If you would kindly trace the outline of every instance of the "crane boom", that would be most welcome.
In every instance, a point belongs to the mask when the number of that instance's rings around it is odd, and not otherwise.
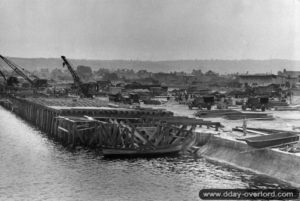
[[[66,58],[65,56],[61,56],[61,57],[64,62],[63,61],[63,66],[66,65],[72,76],[74,81],[75,86],[78,88],[80,93],[86,97],[91,98],[94,96],[92,95],[96,92],[91,92],[96,86],[95,84],[87,83],[83,83],[77,73],[74,69],[70,63]]]
[[[6,82],[7,82],[7,79],[4,73],[0,70],[0,75],[3,77]],[[3,66],[1,65],[0,65],[1,68]]]
[[[35,79],[40,79],[38,76],[23,68],[22,69],[23,71],[28,74]]]
[[[29,78],[24,72],[21,67],[18,66],[14,63],[5,57],[1,55],[0,54],[0,58],[11,68],[18,74],[28,81],[30,84],[34,85],[34,81]]]
[[[7,81],[6,77],[2,71],[0,69],[0,75],[5,79],[3,80]]]
[[[61,57],[64,62],[63,61],[63,66],[66,65],[72,76],[74,80],[74,84],[78,86],[82,85],[83,83],[80,78],[76,72],[73,68],[72,66],[66,58],[65,56],[61,56]]]

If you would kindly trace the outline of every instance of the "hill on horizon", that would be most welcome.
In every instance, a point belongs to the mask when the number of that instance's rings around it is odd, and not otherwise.
[[[96,60],[74,59],[69,59],[75,68],[79,65],[90,66],[94,71],[100,68],[104,68],[112,70],[128,68],[126,69],[132,69],[136,71],[141,70],[147,70],[151,72],[160,72],[183,71],[190,73],[194,69],[201,69],[203,73],[211,70],[220,74],[239,73],[272,73],[276,74],[284,69],[291,70],[300,70],[300,60],[294,60],[274,59],[266,60],[203,60],[177,60],[155,61],[126,60]],[[62,68],[62,60],[59,58],[26,58],[8,57],[16,64],[30,71],[38,70],[44,68],[51,70],[58,68]]]

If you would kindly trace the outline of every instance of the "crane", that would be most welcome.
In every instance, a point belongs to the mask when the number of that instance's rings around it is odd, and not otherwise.
[[[0,91],[1,93],[4,89],[5,91],[5,88],[7,84],[7,80],[3,72],[0,70],[0,74],[4,79],[4,86],[1,82],[0,85]]]
[[[4,79],[7,83],[7,81],[6,76],[4,74],[0,69],[0,74]]]
[[[18,83],[18,79],[14,76],[7,77],[4,72],[0,70],[0,74],[3,78],[5,82],[5,85],[9,87],[15,87]],[[3,66],[1,65],[0,65],[1,67]]]
[[[65,56],[61,56],[61,57],[63,61],[63,68],[66,65],[72,76],[74,81],[74,84],[75,86],[84,97],[92,98],[95,93],[96,87],[97,89],[96,83],[83,83],[77,73],[74,69],[71,64],[67,59]]]
[[[11,61],[5,57],[1,55],[0,54],[0,58],[10,67],[18,74],[28,81],[30,84],[34,85],[33,81],[22,71],[20,67],[19,67]]]
[[[12,61],[5,57],[1,55],[0,54],[0,58],[11,68],[18,74],[26,80],[34,87],[43,87],[47,86],[47,80],[45,79],[41,79],[36,76],[31,74],[27,71],[16,64],[12,62]],[[36,79],[32,79],[26,74],[30,74],[33,77]]]

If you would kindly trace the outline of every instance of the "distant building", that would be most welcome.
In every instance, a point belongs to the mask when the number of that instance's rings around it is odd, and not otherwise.
[[[109,93],[112,94],[117,94],[122,92],[123,87],[111,87],[113,86],[109,87]]]
[[[161,84],[169,86],[174,86],[179,87],[177,86],[182,86],[186,85],[190,83],[197,78],[193,75],[188,75],[181,73],[157,73],[153,75],[153,78],[159,81]]]
[[[299,78],[298,82],[300,82],[300,71],[288,71],[285,69],[284,68],[283,72],[279,72],[282,73],[284,75],[285,75],[292,78]]]
[[[212,77],[218,76],[218,74],[210,70],[204,74],[207,76],[214,76]]]
[[[244,74],[239,76],[239,82],[244,86],[249,86],[253,87],[258,86],[267,86],[271,84],[280,84],[278,81],[277,76],[273,74]]]
[[[278,75],[272,74],[249,74],[239,75],[239,81],[244,87],[247,86],[253,87],[264,86],[274,85],[285,86],[289,88],[294,86],[296,80],[293,78],[280,73]]]
[[[137,73],[138,77],[143,79],[148,78],[150,78],[152,76],[152,72],[148,72],[147,70],[139,70]]]
[[[300,71],[287,71],[285,68],[282,73],[280,70],[278,73],[279,76],[285,77],[285,79],[287,79],[290,83],[292,87],[296,87],[300,88]]]

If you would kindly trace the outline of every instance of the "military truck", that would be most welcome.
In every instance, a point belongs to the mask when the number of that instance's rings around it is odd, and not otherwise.
[[[120,102],[126,104],[140,103],[139,102],[139,95],[134,93],[130,93],[127,95],[123,95],[120,93],[116,93],[118,94],[109,94],[109,100],[115,102]]]
[[[242,110],[246,111],[249,107],[252,111],[257,111],[255,110],[259,109],[262,111],[266,111],[264,110],[269,109],[270,105],[269,107],[269,98],[267,97],[250,97],[242,106]]]
[[[192,108],[196,107],[200,109],[206,108],[207,110],[211,110],[212,105],[214,105],[214,96],[200,96],[202,97],[197,97],[195,98],[190,102],[188,104],[189,109],[194,109]]]

